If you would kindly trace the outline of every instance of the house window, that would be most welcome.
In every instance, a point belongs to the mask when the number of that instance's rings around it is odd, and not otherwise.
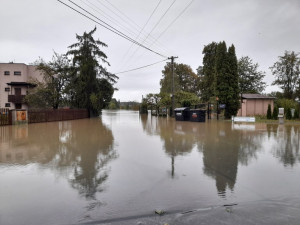
[[[11,91],[10,90],[9,86],[8,88],[5,88],[6,93],[7,92]]]
[[[5,107],[10,107],[10,103],[5,103]]]
[[[4,71],[4,75],[10,75],[10,71]]]
[[[14,75],[21,75],[21,71],[14,71]]]

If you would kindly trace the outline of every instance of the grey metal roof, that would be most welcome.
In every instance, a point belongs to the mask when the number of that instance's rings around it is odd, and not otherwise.
[[[275,99],[275,97],[265,96],[267,95],[255,94],[242,94],[242,98],[245,99]]]

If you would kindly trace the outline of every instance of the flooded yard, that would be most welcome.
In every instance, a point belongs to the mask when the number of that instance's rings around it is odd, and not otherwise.
[[[213,120],[202,123],[176,121],[171,118],[161,118],[142,115],[134,111],[104,111],[100,118],[0,127],[0,225],[29,224],[167,224],[300,224],[300,125],[261,124],[257,123],[241,124]],[[154,214],[156,210],[163,215]]]

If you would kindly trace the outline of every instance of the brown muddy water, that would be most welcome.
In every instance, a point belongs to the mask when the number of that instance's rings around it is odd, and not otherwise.
[[[0,127],[0,225],[22,224],[26,225],[79,224],[238,224],[300,224],[300,125],[254,124],[233,124],[227,121],[208,121],[204,123],[180,122],[170,118],[160,118],[141,115],[133,111],[104,111],[100,118],[86,119],[80,120]],[[163,215],[155,214],[155,210],[161,210]]]

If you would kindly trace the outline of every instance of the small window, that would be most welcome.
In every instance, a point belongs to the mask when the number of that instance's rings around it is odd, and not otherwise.
[[[14,75],[21,75],[21,71],[14,71]]]
[[[10,107],[10,103],[5,103],[5,107]]]
[[[8,88],[5,88],[6,93],[7,92],[11,91],[10,90],[9,86]]]
[[[4,75],[10,75],[10,71],[4,71]]]

